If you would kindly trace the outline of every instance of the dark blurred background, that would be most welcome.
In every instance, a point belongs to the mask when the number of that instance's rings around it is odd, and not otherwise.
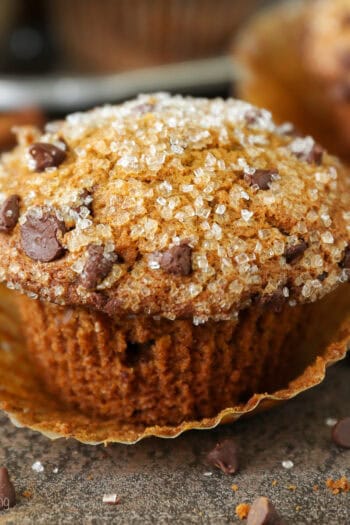
[[[40,126],[47,119],[103,103],[121,101],[140,92],[163,90],[209,96],[225,96],[231,93],[234,70],[230,57],[231,45],[240,28],[255,11],[270,2],[266,0],[0,0],[0,151],[12,146],[11,126],[18,124],[35,124]]]

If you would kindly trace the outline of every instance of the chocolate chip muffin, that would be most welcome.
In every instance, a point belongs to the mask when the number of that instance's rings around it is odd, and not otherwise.
[[[292,1],[265,10],[255,16],[236,41],[234,48],[235,59],[243,66],[241,78],[237,81],[237,92],[239,96],[271,110],[277,121],[291,120],[302,132],[311,134],[330,150],[349,160],[350,128],[350,7],[348,0],[322,0]]]
[[[48,124],[43,135],[32,127],[18,130],[18,147],[1,157],[0,278],[17,293],[29,352],[38,372],[38,381],[44,381],[48,390],[68,405],[77,407],[90,416],[141,425],[170,425],[216,415],[220,410],[243,403],[254,393],[275,391],[297,375],[294,363],[304,360],[298,353],[299,343],[311,326],[319,322],[319,307],[330,293],[344,293],[350,265],[349,230],[350,222],[348,175],[341,163],[321,148],[311,137],[295,137],[290,126],[275,126],[269,112],[238,100],[209,100],[159,94],[141,97],[118,106],[107,106],[68,116],[65,120]]]

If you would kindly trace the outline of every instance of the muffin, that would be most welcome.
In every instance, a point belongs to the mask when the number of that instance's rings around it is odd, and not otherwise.
[[[337,159],[327,154],[311,137],[294,137],[289,126],[275,126],[269,112],[238,100],[208,100],[158,94],[138,98],[117,106],[107,106],[69,116],[63,121],[50,123],[43,134],[34,129],[18,130],[18,146],[1,159],[0,277],[16,295],[21,310],[28,351],[39,378],[54,397],[96,420],[109,420],[122,425],[174,425],[217,415],[221,410],[247,402],[253,394],[272,392],[289,384],[308,363],[304,343],[313,327],[318,333],[320,320],[330,316],[324,302],[330,297],[348,296],[350,198],[348,173]],[[327,345],[329,336],[325,320],[322,344]]]
[[[239,25],[257,6],[262,4],[265,0],[247,0],[243,2],[235,2],[231,0],[220,0],[216,2],[209,0],[130,0],[71,0],[67,2],[53,0],[50,4],[52,24],[52,30],[56,37],[57,43],[68,64],[77,69],[94,72],[109,72],[212,56],[225,53],[233,33]]]
[[[237,38],[234,48],[235,59],[241,66],[241,75],[237,82],[236,88],[239,96],[251,102],[269,108],[278,122],[290,120],[304,133],[311,134],[331,151],[340,154],[344,159],[349,160],[350,133],[350,76],[349,72],[350,40],[350,8],[348,0],[313,0],[309,1],[292,1],[268,9],[258,14]]]

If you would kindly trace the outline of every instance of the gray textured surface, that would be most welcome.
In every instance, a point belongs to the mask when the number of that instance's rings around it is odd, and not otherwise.
[[[235,517],[235,506],[240,502],[249,502],[260,494],[269,496],[290,524],[350,525],[350,493],[335,496],[324,485],[328,477],[338,478],[342,475],[350,476],[350,450],[340,450],[330,442],[330,430],[325,423],[325,418],[350,415],[350,365],[342,364],[330,370],[327,379],[323,384],[279,408],[233,425],[206,432],[193,431],[174,440],[150,439],[133,446],[113,445],[106,448],[85,446],[73,441],[60,440],[52,442],[36,433],[13,427],[4,416],[0,418],[1,451],[0,462],[9,468],[19,496],[18,505],[12,509],[0,513],[0,524],[102,524],[106,523],[127,524],[202,524],[229,524],[242,523]],[[202,458],[218,439],[234,435],[241,448],[241,471],[235,476],[227,476],[205,464]],[[116,492],[121,498],[121,504],[116,507],[101,503],[103,494]],[[44,467],[44,472],[38,473],[32,470],[32,464],[39,459]],[[291,459],[295,466],[290,470],[283,469],[281,461]],[[27,489],[33,494],[29,499],[20,495]],[[240,486],[237,492],[232,492],[232,482]],[[315,484],[319,484],[319,492],[312,491]],[[296,485],[296,491],[289,490],[288,485]],[[278,480],[274,487],[272,480]]]

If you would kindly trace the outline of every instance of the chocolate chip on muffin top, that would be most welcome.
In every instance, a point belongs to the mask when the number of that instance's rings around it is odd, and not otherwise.
[[[319,299],[348,278],[347,252],[350,239],[349,177],[345,168],[316,144],[312,138],[291,136],[275,125],[269,112],[238,100],[184,98],[162,94],[142,96],[118,106],[105,106],[88,112],[69,115],[65,120],[49,124],[43,134],[19,132],[21,140],[17,148],[3,156],[0,167],[0,195],[3,203],[0,209],[0,278],[11,287],[59,304],[83,304],[107,311],[111,315],[137,314],[158,315],[169,318],[192,317],[196,325],[208,320],[235,319],[238,311],[257,299],[262,304],[270,304],[269,298],[277,296],[291,304]]]

